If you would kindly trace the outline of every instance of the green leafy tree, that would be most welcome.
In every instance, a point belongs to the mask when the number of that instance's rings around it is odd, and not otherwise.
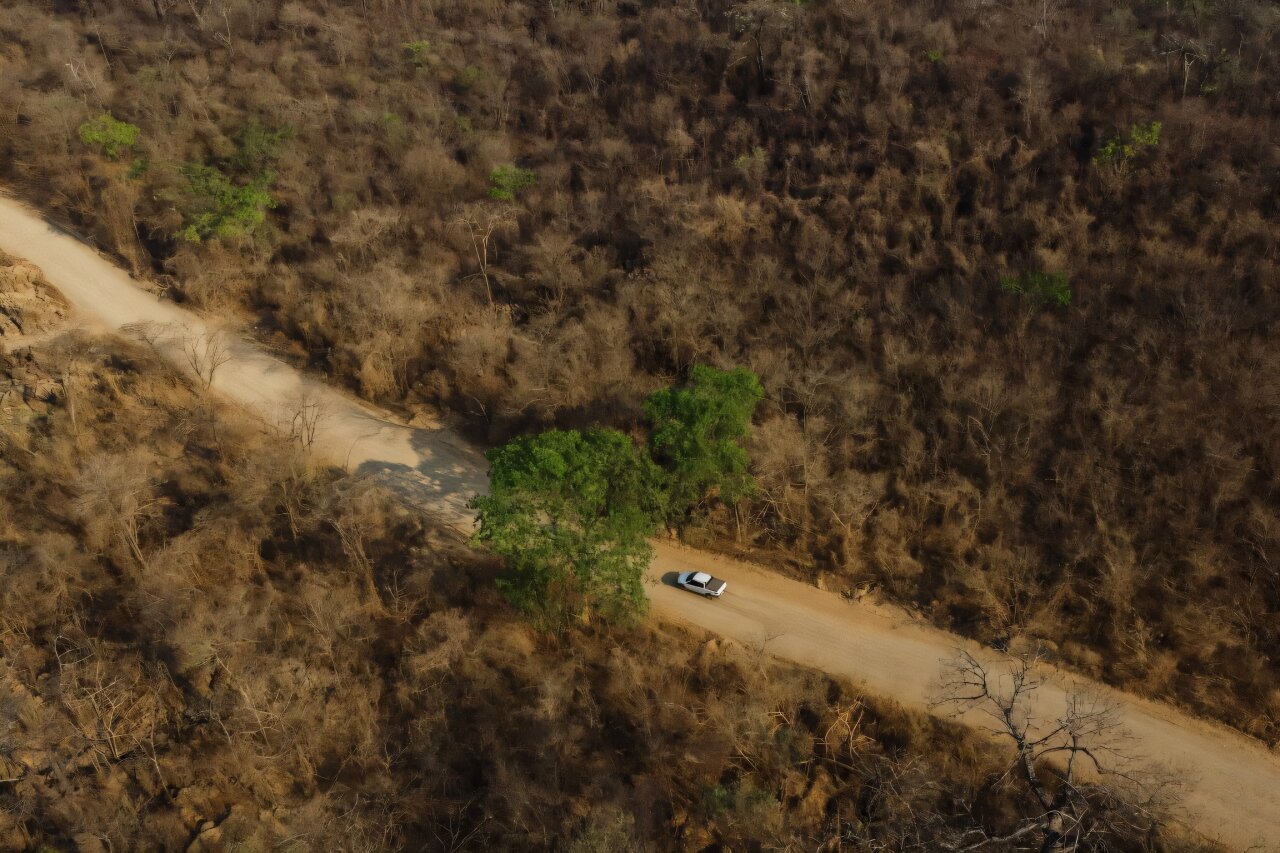
[[[250,234],[265,221],[266,211],[278,205],[270,190],[276,178],[274,164],[293,134],[288,126],[273,131],[256,119],[250,119],[235,136],[236,150],[215,165],[187,164],[180,169],[187,181],[194,208],[180,236],[194,243],[210,237],[223,238]]]
[[[1143,124],[1132,124],[1126,136],[1118,135],[1110,139],[1103,144],[1093,158],[1095,164],[1099,166],[1108,166],[1119,172],[1125,172],[1143,151],[1158,146],[1163,124],[1157,120]]]
[[[499,589],[510,602],[545,628],[558,630],[581,618],[598,617],[610,622],[627,622],[644,613],[648,606],[641,579],[653,553],[646,539],[654,533],[663,510],[662,472],[630,438],[616,430],[594,429],[583,432],[554,430],[535,436],[521,437],[487,453],[491,464],[490,494],[474,498],[470,505],[478,511],[479,529],[474,538],[505,558],[508,567],[499,581]]]
[[[707,366],[694,366],[687,385],[655,392],[644,403],[644,412],[653,425],[651,444],[655,457],[668,470],[669,504],[674,515],[684,515],[715,492],[724,503],[731,504],[754,493],[755,481],[748,472],[749,456],[739,442],[746,437],[755,408],[763,398],[763,390],[756,375],[745,368],[723,371]]]
[[[519,192],[536,185],[536,177],[533,171],[512,165],[498,167],[489,174],[490,187],[489,194],[492,199],[503,201],[513,201]]]
[[[263,125],[257,118],[251,118],[235,136],[236,150],[229,160],[229,167],[243,175],[258,176],[270,173],[288,141],[293,138],[293,130],[288,125],[276,130],[272,130]]]
[[[107,112],[81,124],[78,129],[78,135],[83,143],[101,148],[104,154],[110,159],[117,159],[122,149],[133,146],[138,140],[140,129],[136,126],[116,119]]]
[[[208,237],[224,238],[249,234],[265,220],[266,210],[276,206],[276,202],[270,191],[270,185],[274,177],[271,173],[260,175],[246,183],[238,184],[216,167],[189,163],[181,169],[199,209],[190,217],[181,237],[196,243]]]

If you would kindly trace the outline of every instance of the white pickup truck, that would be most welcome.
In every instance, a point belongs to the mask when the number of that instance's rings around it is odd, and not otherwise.
[[[710,597],[721,597],[727,586],[727,582],[716,578],[704,572],[684,572],[677,576],[676,585],[691,592]]]

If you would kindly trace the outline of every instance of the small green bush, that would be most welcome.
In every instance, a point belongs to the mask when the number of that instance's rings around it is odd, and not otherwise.
[[[456,90],[460,92],[465,92],[473,88],[475,84],[483,78],[484,72],[478,66],[468,66],[454,73],[453,84]]]
[[[424,39],[413,40],[402,44],[402,52],[407,62],[417,68],[421,68],[428,62],[430,43]]]
[[[404,119],[396,113],[387,111],[378,120],[378,125],[387,140],[394,144],[403,144],[408,138],[408,131]]]
[[[249,120],[235,135],[236,151],[212,164],[191,163],[180,168],[187,181],[194,209],[180,235],[185,241],[198,242],[209,237],[231,237],[249,234],[265,221],[266,211],[278,205],[270,191],[276,177],[274,164],[293,133],[288,125],[272,131],[255,118]]]
[[[281,154],[285,145],[293,136],[293,129],[286,125],[277,130],[271,130],[266,127],[256,118],[251,118],[235,136],[236,150],[228,162],[237,171],[247,175],[256,176],[269,170]]]
[[[250,233],[265,220],[266,210],[275,207],[277,203],[269,191],[274,175],[265,173],[244,184],[238,184],[216,167],[198,164],[187,164],[181,170],[197,203],[202,209],[192,217],[181,233],[183,239],[197,243],[208,237],[232,237]]]
[[[533,171],[517,167],[513,165],[499,167],[490,172],[489,179],[490,183],[489,196],[495,200],[506,201],[513,201],[519,192],[536,185],[536,177]]]
[[[1142,151],[1155,147],[1159,144],[1162,127],[1162,123],[1157,120],[1143,124],[1135,124],[1130,127],[1127,136],[1117,135],[1103,144],[1093,158],[1095,165],[1112,167],[1118,170],[1125,170]]]
[[[131,180],[138,180],[150,170],[150,160],[146,157],[137,157],[130,165],[127,176]]]
[[[745,174],[758,179],[764,175],[767,167],[767,152],[761,147],[757,146],[748,154],[741,155],[734,160],[734,166]]]
[[[1050,304],[1062,307],[1068,306],[1072,300],[1072,293],[1066,273],[1058,272],[1028,272],[1015,277],[1005,276],[1000,278],[1000,286],[1003,291],[1025,296],[1037,304]]]
[[[98,146],[109,159],[116,160],[122,148],[134,146],[140,134],[140,129],[136,126],[116,119],[107,112],[81,124],[77,130],[81,141],[87,145]]]

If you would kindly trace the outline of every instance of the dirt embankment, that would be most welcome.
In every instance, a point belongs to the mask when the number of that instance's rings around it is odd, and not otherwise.
[[[67,302],[43,277],[36,266],[0,251],[0,344],[10,349],[23,345],[29,340],[54,330],[64,322],[68,313]]]

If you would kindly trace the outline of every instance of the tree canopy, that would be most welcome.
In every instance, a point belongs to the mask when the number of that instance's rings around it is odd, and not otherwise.
[[[481,527],[474,538],[505,558],[508,568],[498,584],[505,598],[545,627],[562,629],[574,620],[595,616],[611,622],[629,621],[648,607],[641,580],[653,552],[647,542],[663,513],[662,474],[643,449],[617,430],[593,429],[582,432],[557,430],[519,438],[487,453],[492,466],[490,493],[471,500]]]
[[[107,157],[112,160],[116,160],[122,149],[132,147],[137,141],[140,134],[140,127],[116,119],[108,113],[104,113],[81,124],[78,128],[79,138],[87,145],[99,146]]]
[[[668,470],[669,505],[674,513],[683,513],[701,504],[714,490],[725,503],[731,504],[754,492],[754,480],[748,472],[749,456],[739,441],[746,437],[755,408],[763,398],[763,390],[756,375],[744,367],[725,371],[708,366],[695,366],[686,385],[654,392],[644,403],[644,412],[653,425],[651,444],[655,458]]]

